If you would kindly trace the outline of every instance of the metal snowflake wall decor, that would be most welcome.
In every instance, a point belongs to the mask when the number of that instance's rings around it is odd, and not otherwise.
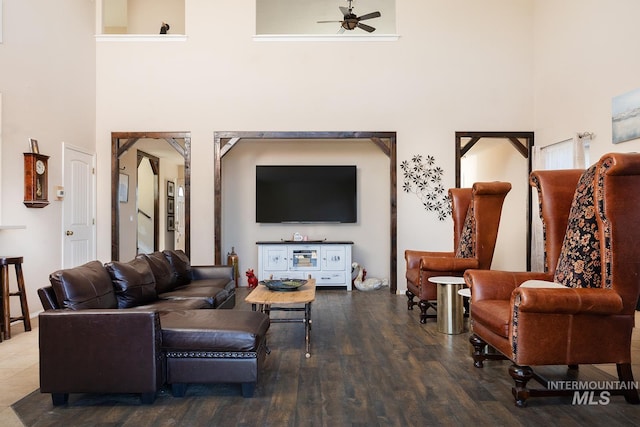
[[[451,203],[447,192],[442,184],[443,169],[435,165],[435,157],[427,155],[424,159],[422,155],[414,155],[410,161],[402,161],[400,166],[403,171],[404,177],[403,190],[407,193],[415,193],[421,201],[426,210],[436,212],[440,221],[444,221],[451,213]]]

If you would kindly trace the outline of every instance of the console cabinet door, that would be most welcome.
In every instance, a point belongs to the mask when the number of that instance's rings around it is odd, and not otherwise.
[[[264,271],[288,271],[287,252],[287,246],[281,246],[275,245],[273,246],[262,246],[262,262],[264,267]]]
[[[322,271],[344,271],[346,267],[346,253],[345,246],[333,245],[329,246],[322,246]]]

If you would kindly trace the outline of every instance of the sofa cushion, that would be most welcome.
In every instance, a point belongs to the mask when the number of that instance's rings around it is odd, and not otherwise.
[[[136,258],[128,262],[121,262],[115,261],[104,264],[111,277],[115,291],[118,304],[118,308],[130,308],[135,307],[149,303],[157,299],[155,280],[148,262],[144,259]]]
[[[191,281],[191,267],[189,257],[181,250],[164,250],[163,253],[171,266],[173,278],[174,286],[183,286],[189,284]]]
[[[50,274],[49,279],[56,295],[59,307],[75,310],[90,309],[117,308],[118,305],[110,275],[102,263],[96,260],[80,266],[68,269],[60,270]]]
[[[232,279],[226,278],[209,278],[205,279],[193,280],[187,287],[207,287],[223,289],[231,293],[235,293],[235,283]],[[179,286],[176,290],[182,289]]]
[[[211,304],[205,299],[157,299],[152,302],[136,307],[138,309],[145,309],[158,311],[160,313],[168,311],[183,310],[188,310],[211,309]]]
[[[509,321],[512,308],[509,300],[480,300],[473,303],[471,308],[473,319],[473,323],[478,323],[492,332],[504,338],[508,338],[509,328]]]
[[[186,310],[182,311],[173,311],[159,314],[162,331],[162,345],[164,349],[179,350],[210,351],[255,351],[263,339],[270,325],[269,317],[265,313],[243,310]]]
[[[155,280],[157,294],[159,294],[172,291],[176,286],[172,272],[172,268],[164,254],[161,252],[157,251],[150,254],[139,254],[136,258],[143,258],[149,265]]]
[[[208,303],[210,308],[215,308],[229,296],[228,292],[224,289],[212,287],[198,287],[186,286],[178,288],[171,292],[164,293],[157,295],[162,299],[173,299],[177,300],[194,299],[204,300]]]

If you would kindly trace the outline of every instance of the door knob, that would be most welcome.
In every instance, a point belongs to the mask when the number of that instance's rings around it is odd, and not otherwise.
[[[73,231],[69,230],[67,230],[66,233],[67,236],[70,236],[74,234]]]

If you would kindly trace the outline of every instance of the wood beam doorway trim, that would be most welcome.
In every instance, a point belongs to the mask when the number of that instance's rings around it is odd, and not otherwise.
[[[119,195],[118,191],[120,167],[120,158],[125,152],[134,147],[136,142],[141,139],[147,139],[164,140],[175,149],[183,157],[184,171],[184,238],[185,254],[190,255],[190,208],[191,154],[191,133],[187,131],[171,132],[151,132],[111,132],[111,138],[111,221],[111,259],[115,261],[119,260],[120,239],[119,232],[120,228],[119,209]],[[184,148],[180,147],[177,140],[184,140]]]
[[[338,140],[369,139],[389,158],[390,168],[390,293],[395,294],[397,289],[397,185],[396,178],[397,172],[396,145],[397,141],[395,132],[247,132],[220,131],[214,133],[214,260],[215,264],[222,264],[221,248],[222,194],[222,158],[243,139],[271,140],[275,139],[294,140],[315,139]]]

